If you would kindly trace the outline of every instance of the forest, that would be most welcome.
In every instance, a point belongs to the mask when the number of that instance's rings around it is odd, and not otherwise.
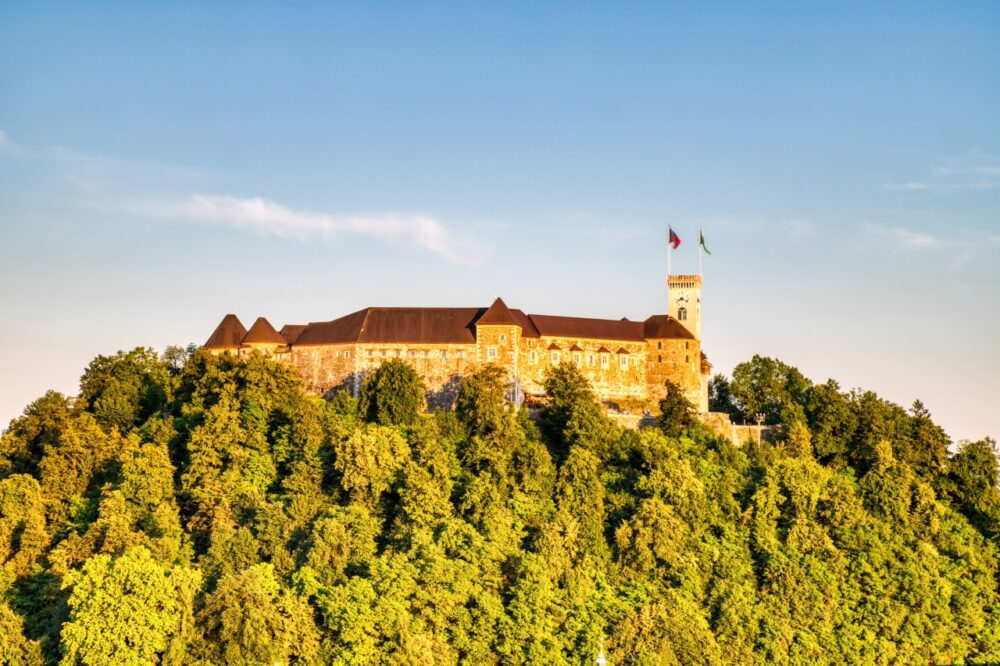
[[[295,371],[259,353],[241,358],[176,347],[161,353],[142,348],[92,360],[73,398],[51,391],[28,406],[0,438],[0,660],[2,664],[396,664],[594,664],[602,649],[608,664],[1000,664],[1000,498],[995,441],[952,442],[919,401],[907,410],[864,390],[843,391],[834,380],[816,384],[782,361],[758,356],[711,380],[711,406],[740,420],[762,414],[775,436],[737,448],[702,425],[673,386],[656,411],[656,424],[636,430],[617,426],[573,367],[559,366],[547,378],[548,402],[530,413],[507,403],[504,372],[491,365],[464,379],[453,410],[426,412],[420,378],[402,360],[389,361],[367,378],[358,398],[342,393],[324,399],[305,393]]]

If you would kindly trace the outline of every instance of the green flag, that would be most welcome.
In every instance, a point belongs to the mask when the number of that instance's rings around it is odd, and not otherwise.
[[[700,230],[700,244],[701,248],[705,251],[706,254],[711,255],[711,253],[708,249],[705,243],[705,240],[704,235],[702,230]]]

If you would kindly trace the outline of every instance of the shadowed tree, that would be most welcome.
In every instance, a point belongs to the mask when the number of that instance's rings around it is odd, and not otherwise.
[[[660,429],[669,437],[677,437],[697,422],[695,406],[690,402],[676,383],[668,381],[665,382],[666,392],[665,396],[659,403],[660,414],[657,420]]]
[[[506,390],[506,371],[498,366],[490,364],[463,379],[455,404],[455,411],[459,419],[466,427],[469,433],[473,435],[485,436],[499,428],[507,409],[505,398]]]
[[[425,405],[425,395],[423,382],[412,366],[400,359],[392,359],[383,364],[366,378],[361,390],[359,409],[366,421],[383,425],[412,425]]]

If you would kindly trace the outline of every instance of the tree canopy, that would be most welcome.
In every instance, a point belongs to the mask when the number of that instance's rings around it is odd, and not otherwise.
[[[592,664],[602,645],[611,664],[1000,663],[1000,498],[996,442],[990,439],[952,444],[922,403],[905,410],[868,391],[842,391],[834,380],[816,384],[782,361],[757,356],[711,384],[712,405],[740,420],[762,412],[779,436],[739,448],[700,424],[682,394],[668,386],[656,426],[633,430],[615,425],[575,367],[557,367],[547,379],[548,402],[535,413],[508,405],[504,371],[489,366],[464,379],[453,411],[426,413],[420,377],[402,360],[389,361],[367,378],[358,401],[344,393],[327,400],[308,395],[293,370],[260,353],[238,358],[176,348],[161,356],[144,348],[94,360],[85,373],[78,398],[48,393],[27,407],[0,438],[0,664]]]

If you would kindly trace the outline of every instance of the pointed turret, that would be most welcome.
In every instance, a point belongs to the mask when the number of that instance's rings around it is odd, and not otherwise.
[[[259,317],[241,340],[242,344],[276,344],[281,345],[286,344],[286,340],[281,335],[269,322],[265,317]]]
[[[480,319],[476,321],[476,326],[485,325],[506,325],[520,326],[520,325],[502,299],[498,297],[483,315]]]
[[[240,344],[247,332],[247,330],[240,321],[235,314],[227,314],[216,328],[210,337],[204,345],[205,348],[215,353],[238,350]]]

